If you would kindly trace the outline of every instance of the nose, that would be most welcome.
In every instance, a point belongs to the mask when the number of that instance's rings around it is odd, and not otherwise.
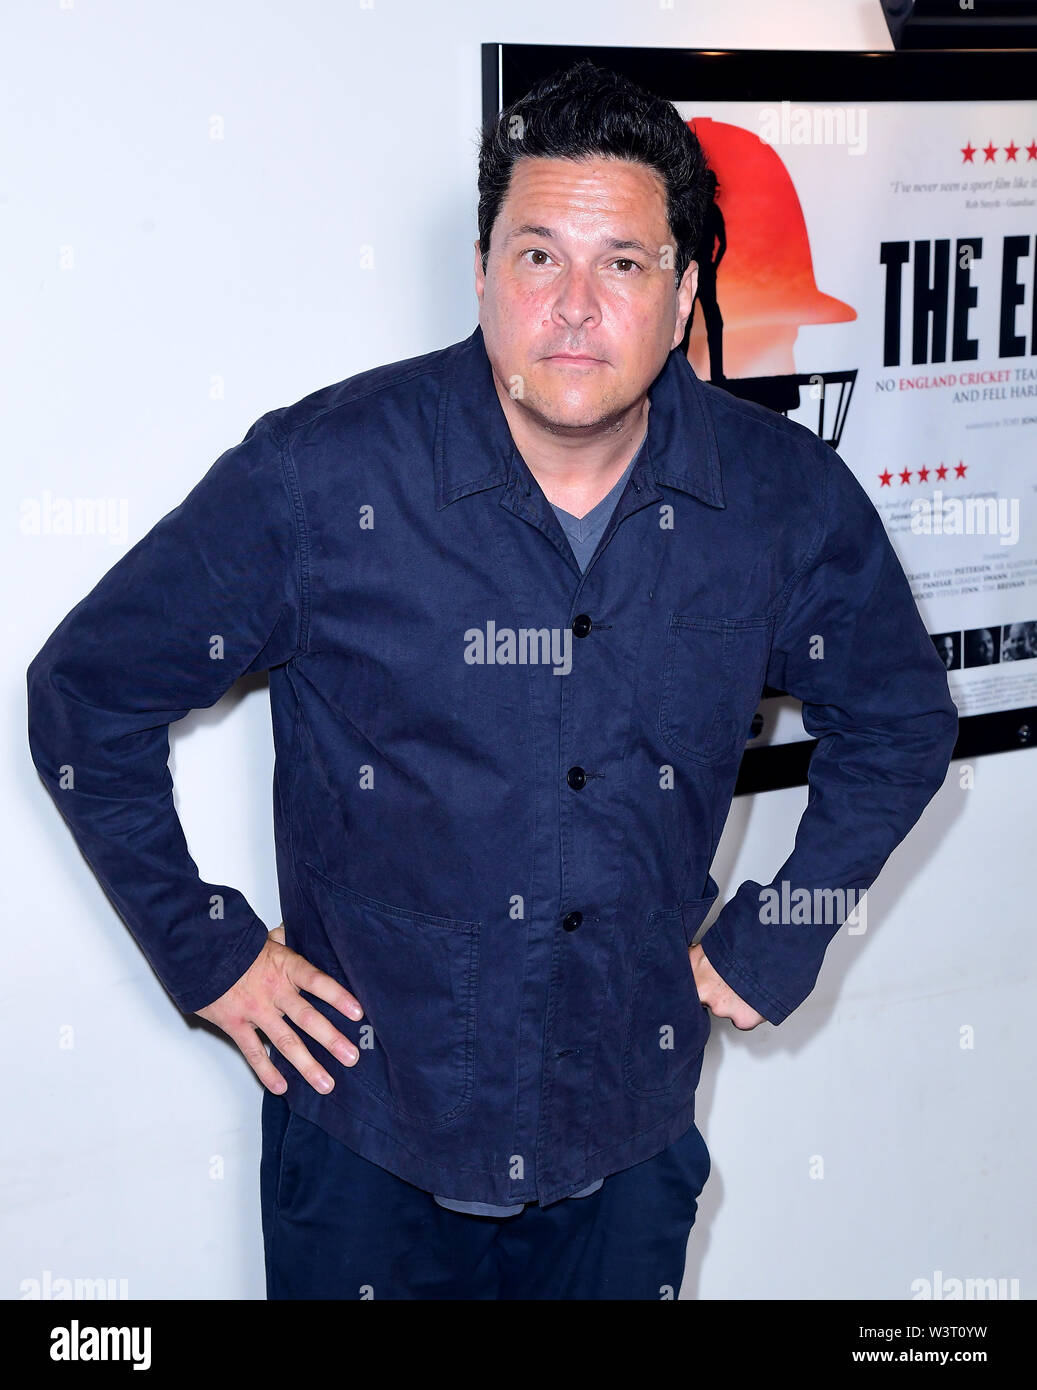
[[[584,267],[570,265],[556,283],[556,289],[552,312],[552,321],[557,325],[566,327],[570,332],[575,333],[600,322],[601,313],[592,273]]]

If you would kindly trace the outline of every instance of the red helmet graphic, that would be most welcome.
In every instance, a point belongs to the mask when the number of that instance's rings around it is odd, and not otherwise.
[[[796,191],[779,153],[751,130],[706,118],[695,118],[687,122],[701,144],[720,185],[715,199],[722,231],[723,250],[715,272],[708,263],[713,259],[712,236],[699,264],[700,296],[715,292],[723,322],[723,372],[727,378],[752,378],[797,372],[792,351],[800,325],[851,321],[858,316],[851,305],[820,290],[816,284],[806,223]],[[709,355],[703,315],[694,316],[688,355],[697,373],[709,380]]]

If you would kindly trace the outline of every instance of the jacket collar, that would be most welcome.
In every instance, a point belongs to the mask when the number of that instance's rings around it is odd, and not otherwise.
[[[434,458],[437,511],[465,496],[508,482],[516,449],[495,387],[480,325],[468,338],[449,347],[438,414]],[[688,492],[713,507],[725,507],[720,460],[706,389],[679,348],[672,350],[648,392],[651,403],[644,451],[635,471],[645,470],[655,483]]]

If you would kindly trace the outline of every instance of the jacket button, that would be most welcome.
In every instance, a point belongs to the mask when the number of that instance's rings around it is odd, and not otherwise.
[[[562,923],[563,929],[570,932],[575,930],[582,924],[582,913],[578,911],[572,911],[564,917]]]
[[[584,769],[579,766],[574,766],[567,771],[567,780],[568,784],[572,789],[579,790],[585,786],[587,781],[587,775]]]
[[[592,621],[588,614],[584,613],[576,616],[571,626],[572,630],[576,637],[581,638],[586,637],[590,632],[592,628]]]

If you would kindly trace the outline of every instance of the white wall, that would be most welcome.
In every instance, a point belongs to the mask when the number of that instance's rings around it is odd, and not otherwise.
[[[258,1192],[259,1086],[233,1046],[172,1005],[82,860],[30,763],[25,737],[24,668],[58,620],[260,414],[336,379],[467,336],[477,318],[472,279],[481,40],[691,47],[890,47],[878,4],[851,1],[677,0],[673,10],[616,0],[490,0],[273,3],[185,0],[173,7],[52,0],[9,16],[0,86],[8,355],[0,379],[5,422],[6,636],[3,837],[6,924],[2,992],[8,1119],[3,1129],[1,1297],[18,1298],[22,1281],[45,1276],[126,1278],[132,1297],[263,1298]],[[715,1164],[691,1243],[685,1297],[907,1297],[912,1279],[932,1274],[1016,1277],[1034,1295],[1033,1215],[1021,1155],[1034,1139],[1022,1035],[1032,1012],[1033,913],[1029,885],[1035,758],[1020,753],[980,760],[974,790],[958,790],[958,768],[869,896],[869,932],[834,943],[817,991],[783,1026],[742,1034],[716,1022],[699,1093],[699,1115]],[[238,885],[271,927],[279,921],[270,812],[272,753],[264,684],[260,682],[173,728],[178,805],[202,876]],[[714,872],[729,894],[745,876],[768,879],[788,852],[805,790],[736,801]],[[100,537],[22,536],[19,504],[51,496],[126,499],[130,528],[121,546]],[[957,1046],[962,1023],[976,1027],[974,1051]],[[360,269],[360,246],[374,246],[375,270]],[[824,1156],[824,1180],[807,1175],[815,1154]],[[224,139],[209,139],[214,116],[225,122]]]

